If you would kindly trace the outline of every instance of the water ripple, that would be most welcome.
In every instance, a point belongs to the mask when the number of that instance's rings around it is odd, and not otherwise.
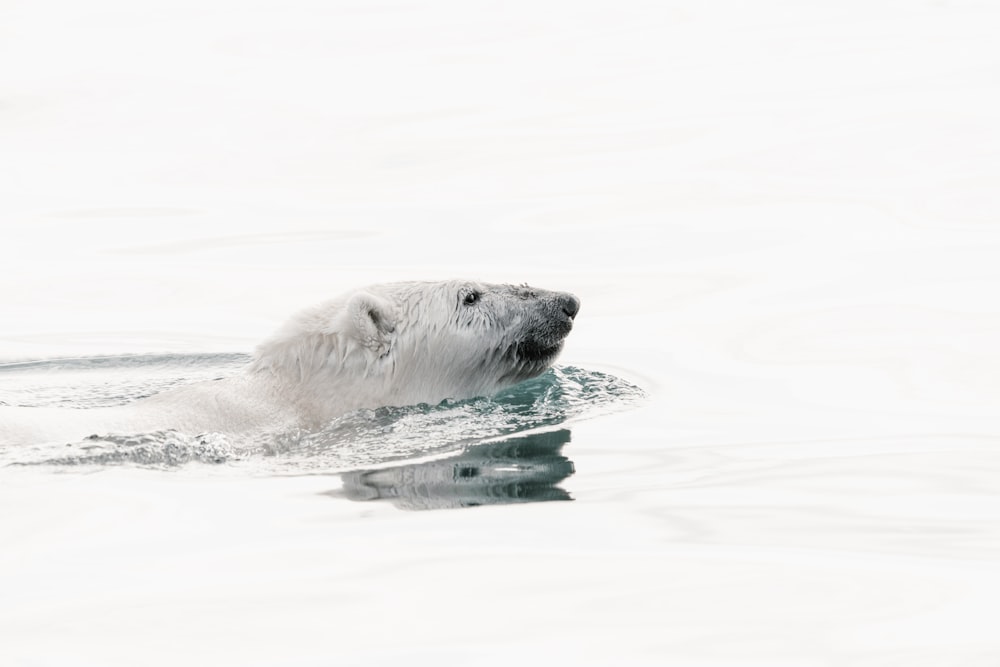
[[[321,474],[382,467],[414,458],[453,455],[483,443],[500,441],[529,431],[548,430],[569,422],[628,407],[643,398],[641,388],[610,374],[568,366],[554,368],[542,375],[488,398],[356,411],[333,420],[318,430],[297,429],[238,437],[206,432],[193,437],[171,430],[148,433],[101,435],[63,446],[12,447],[0,452],[0,462],[24,465],[85,466],[131,465],[171,469],[192,463],[237,465],[259,474]],[[154,356],[53,360],[0,365],[0,389],[17,384],[20,404],[53,405],[81,408],[111,405],[192,380],[228,374],[247,360],[244,355],[158,355]]]

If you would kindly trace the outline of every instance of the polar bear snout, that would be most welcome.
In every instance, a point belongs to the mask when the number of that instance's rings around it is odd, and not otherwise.
[[[573,320],[579,311],[580,303],[579,299],[574,295],[567,293],[561,293],[558,298],[558,302],[563,312],[572,320]]]
[[[549,292],[538,294],[538,308],[533,317],[528,317],[513,348],[515,359],[521,364],[527,363],[531,366],[522,367],[520,377],[530,377],[544,371],[560,352],[565,339],[572,330],[574,318],[579,311],[580,300],[570,293]]]
[[[551,335],[560,340],[568,335],[572,329],[573,323],[580,307],[580,301],[576,296],[569,293],[555,292],[547,301],[544,307],[548,321],[543,326]]]
[[[543,320],[538,326],[541,331],[535,333],[550,343],[560,343],[573,329],[573,321],[580,310],[580,300],[568,292],[550,292],[542,302]]]

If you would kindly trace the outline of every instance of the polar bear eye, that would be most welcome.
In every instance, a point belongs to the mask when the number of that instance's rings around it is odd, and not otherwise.
[[[464,298],[463,301],[463,305],[469,306],[473,305],[479,302],[481,295],[478,291],[469,292]]]

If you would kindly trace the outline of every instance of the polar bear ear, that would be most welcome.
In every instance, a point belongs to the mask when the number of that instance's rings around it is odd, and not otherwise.
[[[391,335],[395,330],[396,313],[391,303],[368,292],[360,292],[350,297],[346,305],[347,322],[344,323],[349,333],[363,345],[381,353],[388,351]]]

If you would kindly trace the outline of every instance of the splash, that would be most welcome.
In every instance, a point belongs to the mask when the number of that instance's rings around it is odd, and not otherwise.
[[[264,432],[241,438],[212,433],[190,436],[171,430],[148,433],[100,435],[66,445],[0,450],[0,463],[27,465],[76,466],[132,465],[167,469],[192,464],[227,464],[264,474],[316,474],[385,467],[406,459],[452,455],[471,446],[507,438],[528,431],[550,428],[628,407],[643,398],[641,388],[610,374],[568,366],[553,368],[537,378],[520,383],[492,397],[414,406],[360,410],[335,419],[320,429]],[[228,375],[248,361],[245,355],[161,355],[157,356],[57,360],[0,365],[0,398],[16,394],[21,405],[46,405],[82,408],[115,405],[187,382]]]
[[[470,445],[498,439],[532,430],[564,424],[576,419],[587,418],[633,405],[644,396],[640,388],[616,376],[574,367],[555,367],[537,378],[520,383],[492,397],[457,401],[446,401],[434,406],[424,405],[358,411],[333,420],[322,429],[314,432],[297,431],[280,434],[263,444],[259,451],[274,460],[272,465],[300,470],[338,470],[377,466],[401,460],[461,450]]]

